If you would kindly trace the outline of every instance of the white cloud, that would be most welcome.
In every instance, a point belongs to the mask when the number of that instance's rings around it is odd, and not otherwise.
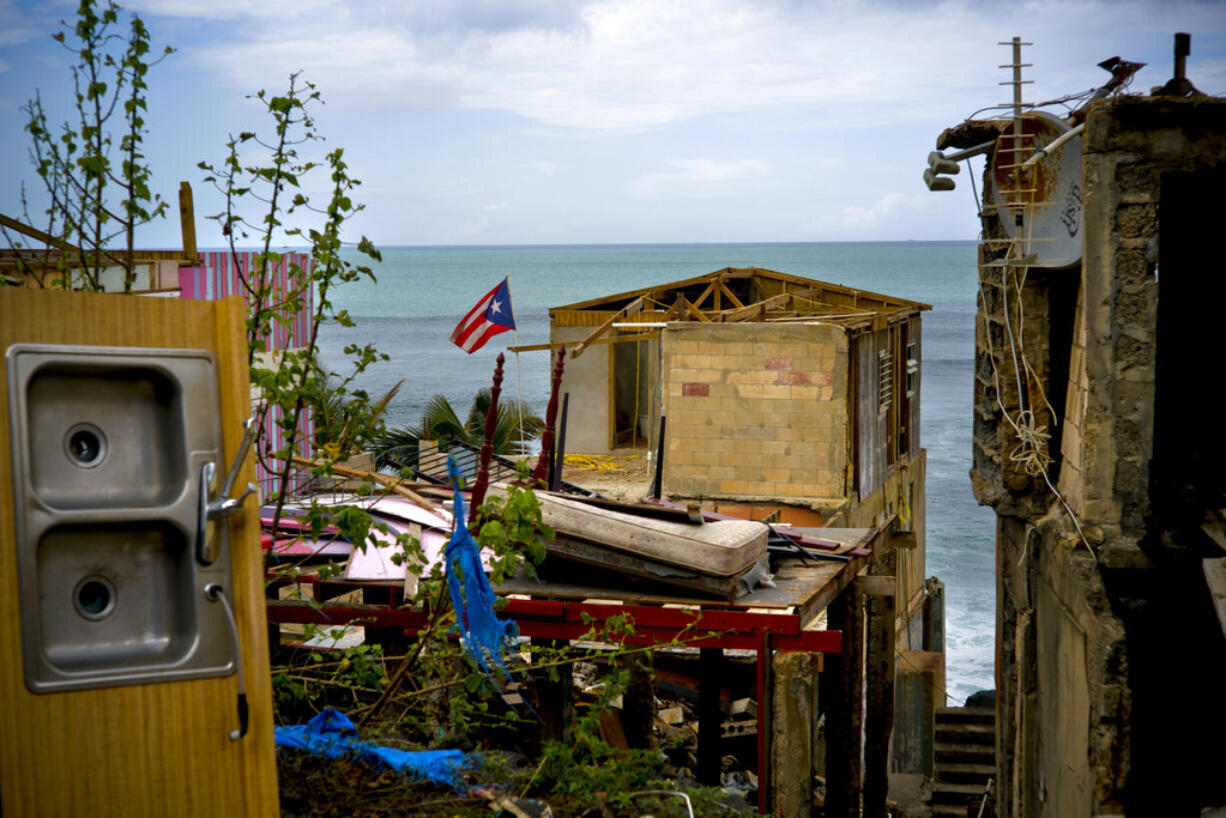
[[[509,210],[510,206],[505,203],[491,203],[483,206],[483,212],[500,212]]]
[[[635,197],[645,199],[724,195],[734,193],[738,187],[737,183],[751,182],[763,179],[769,175],[768,165],[762,159],[749,159],[727,162],[703,158],[681,160],[672,160],[667,163],[676,170],[642,175],[631,181],[627,187]]]
[[[243,18],[256,18],[282,20],[308,16],[317,16],[329,9],[337,9],[337,5],[329,0],[262,0],[255,2],[248,0],[127,0],[123,7],[145,15],[157,15],[193,19],[228,20]]]
[[[538,160],[530,163],[530,167],[543,175],[550,176],[554,176],[558,170],[557,165],[553,162],[545,160]]]
[[[392,5],[285,0],[253,5],[244,0],[142,0],[142,8],[209,18],[251,18],[218,44],[200,46],[194,56],[242,90],[258,87],[300,68],[324,89],[332,103],[357,108],[461,107],[503,110],[546,125],[583,130],[641,131],[712,114],[745,114],[783,108],[826,116],[850,127],[968,114],[966,90],[995,84],[1004,49],[995,44],[1016,31],[1037,42],[1026,54],[1038,83],[1030,89],[1046,99],[1103,80],[1093,63],[1114,53],[1133,59],[1139,48],[1160,39],[1162,53],[1169,52],[1169,37],[1155,31],[1192,30],[1220,40],[1222,27],[1213,4],[1050,0],[1012,5],[954,0],[914,5],[825,0],[809,3],[733,0],[603,0],[573,5],[556,0],[466,0],[457,3]],[[1201,71],[1221,75],[1220,48],[1202,48]],[[1155,66],[1151,76],[1170,76],[1166,66]],[[1099,25],[1107,13],[1113,25]]]
[[[891,192],[883,195],[867,208],[856,206],[847,206],[843,208],[843,214],[842,223],[845,228],[852,229],[870,228],[876,226],[884,219],[897,210],[899,206],[903,204],[906,199],[903,193]]]

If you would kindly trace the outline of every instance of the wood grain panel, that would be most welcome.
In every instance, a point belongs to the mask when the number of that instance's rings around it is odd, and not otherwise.
[[[232,593],[236,606],[251,713],[251,731],[240,742],[230,742],[227,733],[236,726],[236,676],[35,695],[26,688],[23,675],[16,560],[6,371],[0,356],[0,382],[5,384],[5,399],[0,402],[0,810],[6,817],[78,815],[103,816],[270,816],[278,814],[261,559],[255,503],[249,499],[242,514],[230,518]],[[218,303],[0,288],[0,354],[16,342],[208,349],[217,357],[224,456],[231,457],[241,436],[240,420],[250,412],[242,299],[233,296]],[[255,478],[249,458],[239,483]]]

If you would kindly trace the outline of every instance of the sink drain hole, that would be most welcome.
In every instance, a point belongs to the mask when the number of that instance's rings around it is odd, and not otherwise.
[[[83,423],[76,425],[69,429],[64,441],[65,452],[70,460],[76,465],[83,468],[90,468],[97,465],[104,459],[107,452],[106,438],[102,431],[91,424]]]
[[[106,617],[114,609],[115,594],[113,586],[106,580],[100,577],[87,577],[78,584],[75,591],[74,604],[79,614],[87,619],[98,620]]]

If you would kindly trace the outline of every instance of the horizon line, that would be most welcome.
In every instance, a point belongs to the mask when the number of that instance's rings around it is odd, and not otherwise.
[[[586,242],[564,243],[530,243],[514,244],[502,243],[480,244],[383,244],[375,243],[376,249],[419,250],[461,249],[466,250],[501,249],[632,248],[771,246],[824,246],[839,245],[848,246],[893,244],[948,245],[977,244],[978,239],[896,239],[890,240],[787,241],[674,242]],[[230,250],[227,246],[198,247],[198,252],[216,252]],[[281,245],[276,250],[305,250],[307,245]],[[345,243],[343,249],[350,250],[356,247],[356,243]],[[254,250],[260,248],[238,246],[236,250]],[[159,249],[181,249],[173,246]]]

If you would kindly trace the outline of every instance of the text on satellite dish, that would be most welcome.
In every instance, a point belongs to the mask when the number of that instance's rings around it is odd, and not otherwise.
[[[1065,226],[1070,237],[1076,236],[1079,232],[1082,212],[1081,193],[1080,185],[1074,183],[1070,187],[1059,219]]]

